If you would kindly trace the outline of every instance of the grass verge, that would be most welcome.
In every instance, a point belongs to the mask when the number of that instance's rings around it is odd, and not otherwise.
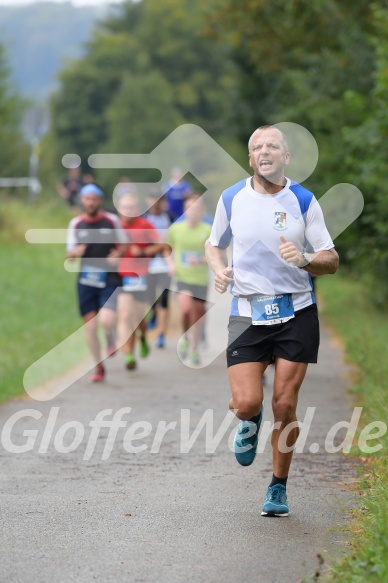
[[[377,307],[374,301],[373,290],[365,287],[357,281],[337,275],[323,278],[318,281],[318,289],[323,301],[321,312],[326,320],[343,339],[349,361],[356,365],[355,382],[352,392],[355,396],[356,405],[364,407],[359,427],[364,428],[367,424],[377,421],[387,422],[388,400],[387,390],[388,368],[387,348],[388,342],[388,312]],[[381,448],[378,452],[367,454],[355,447],[352,452],[360,458],[360,501],[353,513],[353,519],[350,527],[352,534],[350,552],[342,559],[331,566],[328,580],[344,583],[381,583],[388,582],[388,484],[387,433],[378,440],[369,443],[370,447],[381,443]]]
[[[30,228],[66,228],[70,219],[67,208],[58,203],[31,206],[17,202],[2,201],[0,211],[0,269],[2,284],[0,311],[0,368],[1,372],[0,385],[0,401],[24,393],[23,378],[25,370],[34,362],[80,327],[82,323],[77,311],[75,288],[75,274],[67,272],[64,268],[64,244],[46,245],[32,245],[25,241],[24,234]],[[64,373],[87,355],[85,342],[79,342],[67,358],[54,364],[43,381],[49,380],[49,376],[56,376]]]

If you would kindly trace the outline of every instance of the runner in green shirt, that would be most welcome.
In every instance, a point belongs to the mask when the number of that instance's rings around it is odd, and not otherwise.
[[[182,319],[183,337],[180,343],[178,353],[181,359],[186,358],[189,344],[188,331],[191,330],[191,359],[193,364],[199,365],[198,345],[200,336],[200,325],[198,321],[204,316],[208,281],[208,268],[205,256],[204,245],[211,231],[211,225],[203,221],[204,209],[201,197],[197,195],[187,197],[185,201],[185,220],[178,221],[170,227],[167,242],[172,248],[172,254],[168,259],[170,274],[176,277],[179,304],[182,312]]]

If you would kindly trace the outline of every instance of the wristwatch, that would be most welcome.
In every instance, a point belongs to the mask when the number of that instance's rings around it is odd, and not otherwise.
[[[312,262],[312,258],[310,254],[306,252],[303,252],[302,254],[304,259],[304,263],[303,264],[298,267],[301,268],[302,268],[308,265]]]

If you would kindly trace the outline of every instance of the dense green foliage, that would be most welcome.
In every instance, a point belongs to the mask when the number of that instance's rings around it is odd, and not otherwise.
[[[237,111],[241,121],[241,137],[246,140],[254,126],[283,121],[299,123],[308,129],[317,140],[320,154],[317,169],[307,184],[319,197],[338,182],[348,182],[356,185],[364,194],[365,210],[359,220],[336,241],[343,263],[347,262],[361,273],[378,289],[375,299],[381,302],[387,298],[386,278],[388,274],[387,233],[388,205],[384,182],[386,147],[388,124],[386,104],[388,84],[387,68],[388,50],[388,9],[385,2],[331,0],[327,3],[320,0],[292,0],[288,2],[260,0],[214,0],[208,31],[210,35],[225,42],[226,36],[234,47],[234,56],[241,75],[241,106]]]
[[[54,146],[57,162],[65,153],[74,152],[80,155],[85,167],[89,155],[96,152],[149,152],[180,123],[187,122],[197,124],[225,144],[235,133],[230,124],[230,110],[237,88],[237,71],[224,45],[204,36],[205,17],[201,9],[203,2],[167,0],[148,0],[139,3],[126,2],[121,7],[121,14],[106,20],[89,44],[85,57],[66,68],[60,76],[60,88],[52,100],[52,115]],[[106,174],[100,172],[99,179],[106,184]]]
[[[376,291],[376,299],[382,304],[388,297],[388,289],[386,284],[388,276],[388,198],[386,190],[386,155],[388,143],[388,112],[387,108],[388,86],[388,8],[379,8],[375,3],[373,10],[375,28],[370,39],[375,52],[373,77],[371,87],[367,93],[353,92],[347,96],[348,107],[357,115],[358,125],[345,129],[344,136],[348,151],[347,164],[351,176],[359,179],[359,184],[367,203],[363,214],[359,222],[357,249],[352,255],[354,262],[372,279],[371,283],[373,286],[377,275],[379,284]]]

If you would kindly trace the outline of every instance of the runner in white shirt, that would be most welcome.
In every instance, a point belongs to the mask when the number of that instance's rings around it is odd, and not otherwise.
[[[279,423],[272,436],[273,460],[273,475],[262,511],[265,516],[287,516],[289,512],[286,493],[286,485],[293,452],[287,450],[295,444],[299,431],[297,427],[290,429],[285,449],[280,438],[282,432],[289,424],[297,421],[296,414],[298,392],[305,376],[308,364],[316,362],[319,344],[319,324],[310,275],[334,274],[338,267],[338,256],[326,227],[320,206],[312,193],[285,177],[284,171],[290,160],[286,136],[275,127],[263,126],[253,133],[248,143],[249,163],[253,170],[253,176],[234,185],[223,193],[218,204],[211,235],[206,244],[206,254],[209,265],[215,274],[215,289],[222,294],[229,288],[232,296],[227,355],[228,371],[232,394],[229,406],[241,420],[235,438],[235,453],[237,461],[244,466],[250,465],[255,457],[262,414],[263,391],[262,378],[267,366],[272,362],[276,363],[272,405],[274,421]],[[226,248],[233,242],[232,268],[227,266]]]

